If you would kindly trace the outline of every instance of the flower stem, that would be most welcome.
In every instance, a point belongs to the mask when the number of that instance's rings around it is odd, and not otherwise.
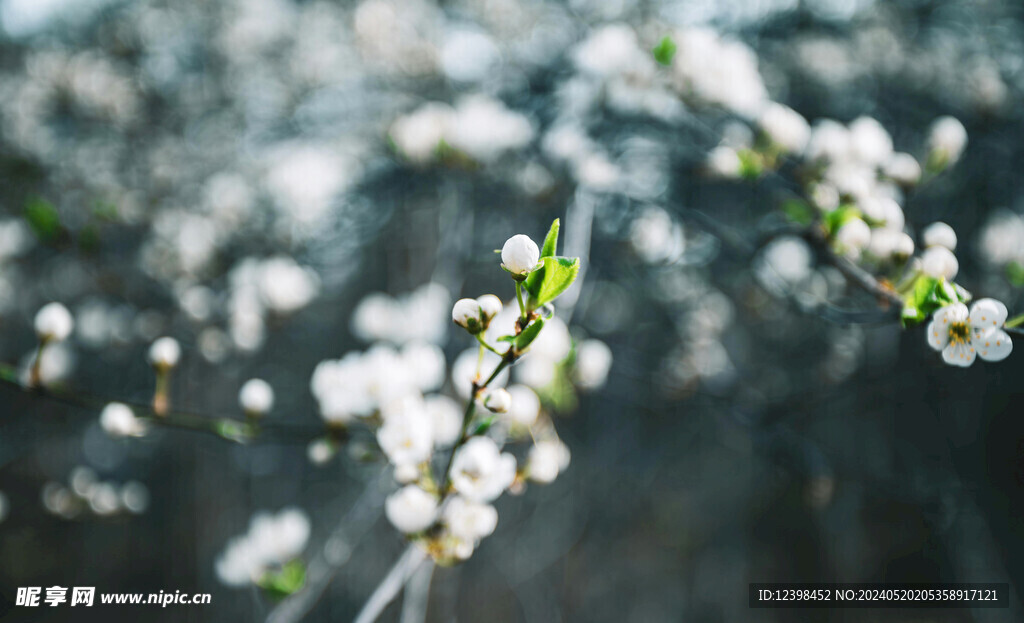
[[[483,357],[483,349],[487,348],[486,349],[500,356],[504,355],[495,348],[486,342],[482,334],[484,332],[476,333],[476,338],[480,344],[481,349],[480,352],[480,356],[478,362],[478,366],[477,370],[479,375],[480,364],[482,363]]]
[[[522,282],[516,280],[515,284],[517,299],[521,314],[521,318],[525,321],[527,318],[527,311],[524,302],[522,294]]]
[[[40,340],[30,371],[29,382],[29,386],[35,388],[40,387],[42,382],[41,373],[41,363],[44,350],[48,343],[48,339],[44,338]]]
[[[1003,325],[1007,328],[1013,328],[1024,324],[1024,314],[1021,314],[1006,321]]]

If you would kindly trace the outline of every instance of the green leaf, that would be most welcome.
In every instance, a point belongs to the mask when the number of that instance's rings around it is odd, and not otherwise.
[[[857,208],[848,204],[844,204],[825,214],[823,220],[828,236],[834,236],[837,231],[845,224],[854,218],[861,218],[861,211]]]
[[[790,220],[798,224],[807,225],[811,223],[814,217],[814,212],[810,205],[804,201],[797,199],[792,199],[785,201],[782,205],[782,210]]]
[[[44,242],[52,241],[60,234],[61,228],[59,213],[52,204],[42,199],[35,198],[28,201],[25,208],[25,218],[31,228],[40,240]]]
[[[486,433],[493,424],[496,419],[496,415],[492,415],[488,417],[481,420],[473,430],[470,436],[477,436]]]
[[[557,251],[557,242],[560,226],[560,220],[556,218],[553,222],[545,238],[541,252],[540,258],[555,256]]]
[[[666,67],[670,65],[677,50],[677,46],[670,36],[665,36],[660,41],[652,50],[655,60]]]
[[[518,337],[514,335],[505,335],[505,336],[498,337],[496,341],[500,342],[515,343]]]
[[[740,175],[743,179],[752,181],[760,177],[764,170],[764,165],[763,158],[755,151],[751,149],[741,149],[737,151],[737,155],[740,161]]]
[[[266,572],[259,581],[259,585],[274,599],[282,599],[296,592],[304,586],[306,577],[306,568],[301,559],[293,559],[278,570]]]
[[[555,299],[569,287],[577,277],[580,266],[580,258],[556,257],[544,257],[540,267],[531,272],[525,282],[530,299],[528,305],[529,309],[535,309]]]
[[[536,339],[544,325],[544,319],[539,318],[524,329],[517,337],[515,343],[515,348],[517,352],[521,352],[527,349],[532,342]]]
[[[964,291],[943,278],[937,278],[925,275],[921,275],[915,280],[912,292],[907,297],[901,316],[904,326],[910,326],[920,323],[933,314],[936,310],[956,302],[963,302]]]

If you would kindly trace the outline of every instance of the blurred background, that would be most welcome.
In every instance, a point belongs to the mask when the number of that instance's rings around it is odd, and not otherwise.
[[[243,446],[203,433],[158,428],[139,440],[111,440],[98,425],[97,411],[0,386],[0,620],[263,621],[277,605],[254,588],[225,587],[214,570],[217,557],[257,511],[299,506],[313,526],[305,559],[324,558],[333,576],[304,621],[350,621],[405,547],[378,509],[393,481],[356,446],[321,465],[309,461],[306,442],[323,427],[309,383],[315,364],[408,332],[442,346],[450,365],[472,340],[447,328],[452,300],[509,289],[494,253],[513,232],[541,239],[552,219],[561,217],[565,253],[584,257],[584,275],[557,310],[576,340],[601,339],[614,353],[608,380],[589,391],[541,392],[573,460],[558,481],[498,500],[499,528],[466,564],[433,572],[427,621],[1015,621],[1024,617],[1018,586],[1024,574],[1024,355],[963,370],[945,366],[918,331],[903,331],[895,322],[833,323],[780,294],[764,265],[848,308],[873,310],[874,301],[847,288],[803,246],[746,254],[730,237],[753,241],[774,223],[786,180],[724,181],[701,173],[709,149],[751,131],[741,111],[744,94],[761,89],[813,120],[875,117],[902,151],[919,151],[932,119],[953,114],[966,125],[970,142],[957,167],[908,196],[903,204],[909,230],[943,219],[959,232],[960,283],[1021,313],[1020,272],[1020,175],[1024,162],[1024,7],[1013,1],[697,0],[361,0],[0,0],[0,361],[23,366],[35,349],[32,316],[47,301],[62,301],[76,316],[75,335],[43,361],[46,380],[89,395],[145,403],[154,390],[145,350],[158,335],[175,335],[184,349],[171,394],[177,408],[206,415],[238,415],[237,389],[252,376],[269,380],[278,398],[268,420],[279,432]],[[1010,610],[750,610],[746,585],[766,581],[919,582],[1010,582]],[[732,106],[699,105],[681,96],[649,51],[668,33],[680,44],[709,32],[740,47],[723,49]],[[96,586],[99,592],[210,592],[207,606],[13,608],[17,586]],[[401,620],[400,600],[381,619]]]

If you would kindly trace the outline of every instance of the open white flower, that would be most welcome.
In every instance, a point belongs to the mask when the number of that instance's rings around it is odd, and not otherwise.
[[[274,403],[274,393],[272,388],[265,380],[254,378],[246,382],[239,391],[239,403],[242,408],[247,414],[258,415],[264,415],[271,409]]]
[[[52,341],[64,341],[71,333],[75,324],[71,315],[65,306],[56,302],[51,302],[40,309],[33,320],[36,333],[41,340]]]
[[[377,432],[378,443],[390,462],[396,465],[415,465],[430,459],[433,448],[432,421],[425,412],[408,410],[385,417],[385,421]]]
[[[974,303],[969,310],[963,303],[954,303],[936,311],[927,329],[928,342],[933,349],[941,351],[944,361],[951,365],[966,367],[970,366],[978,356],[987,361],[999,361],[1006,358],[1012,350],[1012,342],[1010,337],[1002,328],[1007,316],[1007,309],[1003,303],[986,297]]]
[[[474,437],[459,449],[453,461],[451,473],[452,484],[458,493],[473,501],[482,502],[489,502],[497,498],[515,480],[516,464],[515,457],[508,453],[501,453],[496,443],[488,437]]]
[[[518,234],[507,240],[503,246],[501,254],[502,266],[514,275],[523,275],[532,271],[537,265],[540,259],[540,250],[534,241],[526,235]]]
[[[494,507],[488,504],[475,502],[460,496],[455,496],[445,505],[442,515],[449,532],[458,539],[474,543],[492,534],[498,522],[498,514]]]
[[[388,497],[385,503],[385,513],[390,522],[400,531],[407,534],[419,532],[431,526],[437,518],[438,510],[438,501],[434,496],[415,485],[407,485]]]

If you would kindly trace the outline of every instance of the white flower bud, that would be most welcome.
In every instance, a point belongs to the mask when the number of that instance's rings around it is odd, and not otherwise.
[[[274,393],[272,388],[266,381],[254,378],[246,382],[240,390],[238,398],[240,406],[247,414],[258,415],[263,415],[270,411],[274,403]]]
[[[329,440],[323,438],[319,438],[311,442],[307,447],[307,458],[313,465],[320,466],[325,465],[336,453],[334,448]]]
[[[898,240],[893,254],[898,257],[904,259],[908,258],[914,253],[915,247],[914,241],[909,235],[904,232],[900,232]]]
[[[911,185],[915,184],[920,180],[922,173],[921,166],[913,155],[903,152],[894,152],[882,168],[885,176],[903,185]]]
[[[387,498],[385,504],[385,513],[390,522],[401,532],[409,534],[423,531],[432,525],[437,518],[438,510],[438,502],[434,496],[415,485],[407,485]]]
[[[758,120],[758,123],[762,130],[774,144],[785,152],[802,152],[807,144],[810,137],[810,127],[805,118],[794,110],[784,105],[776,103],[771,103],[765,107]]]
[[[110,437],[120,437],[141,436],[145,431],[145,426],[143,422],[138,420],[130,407],[122,403],[112,402],[105,406],[100,415],[100,426]]]
[[[582,342],[577,349],[575,379],[578,385],[583,389],[591,390],[601,387],[606,381],[613,359],[611,350],[604,342],[594,339],[589,339]]]
[[[540,259],[540,250],[534,241],[524,234],[517,234],[507,240],[503,246],[501,254],[502,266],[514,275],[523,275],[533,271]]]
[[[968,136],[966,130],[961,122],[952,116],[944,116],[935,120],[931,127],[928,142],[931,153],[931,161],[940,168],[953,164],[959,159],[968,141]]]
[[[62,341],[70,335],[74,326],[73,318],[65,306],[56,302],[51,302],[40,309],[35,316],[34,323],[36,333],[41,340],[54,341]]]
[[[876,119],[869,117],[860,117],[849,124],[850,138],[850,147],[854,156],[862,163],[873,166],[881,165],[890,157],[893,151],[893,145],[891,137],[881,124]]]
[[[476,300],[485,323],[487,323],[502,311],[503,306],[501,300],[496,296],[492,294],[487,294],[479,297]]]
[[[394,477],[396,481],[402,484],[408,484],[415,483],[420,478],[420,472],[416,465],[408,463],[405,463],[394,466]]]
[[[172,368],[177,365],[181,353],[179,343],[174,338],[168,337],[162,337],[153,342],[149,350],[148,358],[152,365],[159,368]]]
[[[472,501],[457,495],[453,497],[445,506],[442,515],[449,532],[458,539],[471,543],[475,543],[492,534],[497,525],[498,517],[496,509],[491,505]]]
[[[527,462],[527,473],[530,480],[543,484],[547,484],[553,482],[560,472],[567,468],[570,460],[569,449],[559,440],[538,441],[529,452]]]
[[[487,391],[483,399],[483,405],[490,411],[494,413],[504,413],[508,412],[511,406],[512,400],[511,396],[507,390],[503,388],[495,388]]]
[[[714,176],[728,179],[739,177],[741,171],[742,163],[736,150],[730,146],[724,145],[719,145],[710,151],[707,158],[707,169]]]
[[[482,310],[477,300],[465,298],[457,301],[454,305],[452,311],[452,318],[455,323],[473,334],[479,333],[484,328],[481,320]]]
[[[957,244],[957,237],[955,232],[952,227],[943,222],[935,222],[926,227],[923,232],[922,237],[925,247],[942,246],[954,252]]]
[[[871,237],[871,229],[862,219],[854,218],[842,225],[836,233],[836,241],[843,247],[847,249],[858,250],[864,249],[870,243]]]
[[[521,384],[516,384],[507,388],[511,398],[511,404],[506,416],[510,422],[525,427],[531,427],[539,416],[541,405],[540,399],[531,388]]]
[[[921,270],[927,275],[938,278],[940,277],[950,280],[954,279],[958,272],[959,268],[958,261],[952,251],[943,246],[933,246],[925,250],[921,257]]]

